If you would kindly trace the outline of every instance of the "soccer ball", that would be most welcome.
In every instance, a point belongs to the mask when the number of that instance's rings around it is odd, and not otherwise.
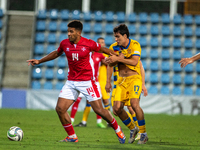
[[[21,128],[16,126],[14,126],[10,128],[7,132],[7,136],[9,140],[14,141],[21,141],[23,138],[23,132]]]

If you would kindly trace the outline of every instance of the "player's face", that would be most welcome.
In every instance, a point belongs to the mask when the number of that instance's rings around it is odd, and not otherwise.
[[[74,42],[75,43],[79,41],[79,39],[81,32],[78,30],[74,28],[70,27],[68,29],[68,37],[70,41],[70,42]]]
[[[126,43],[127,38],[126,34],[122,35],[118,32],[116,33],[114,33],[115,40],[119,46],[124,46]]]
[[[105,40],[103,39],[99,39],[98,42],[101,46],[101,47],[105,47]]]

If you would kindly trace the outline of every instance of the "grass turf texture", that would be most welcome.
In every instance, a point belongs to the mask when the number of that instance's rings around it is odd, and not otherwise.
[[[149,137],[149,141],[144,145],[137,145],[137,141],[132,144],[128,144],[129,134],[129,130],[122,123],[119,118],[115,117],[119,124],[122,128],[127,138],[125,144],[120,144],[112,128],[101,129],[96,126],[96,116],[94,112],[91,112],[89,116],[88,121],[87,127],[74,127],[75,131],[79,139],[79,143],[62,143],[57,141],[64,139],[67,135],[62,126],[55,111],[53,110],[49,111],[20,109],[0,109],[0,150],[20,149],[37,150],[47,150],[77,149],[98,150],[108,149],[113,150],[111,149],[137,150],[141,149],[150,150],[162,150],[166,149],[175,150],[194,149],[196,150],[200,148],[200,116],[177,115],[151,114],[145,114],[146,121],[147,131]],[[11,126],[17,126],[21,127],[24,132],[24,137],[22,141],[11,141],[7,138],[6,133]],[[74,124],[78,124],[82,118],[82,112],[78,112],[76,115],[75,122]],[[106,121],[102,122],[106,125]]]

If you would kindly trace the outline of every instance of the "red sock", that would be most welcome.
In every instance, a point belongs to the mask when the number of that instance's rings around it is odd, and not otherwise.
[[[111,127],[115,130],[119,129],[118,128],[118,124],[116,120],[115,119],[114,117],[113,120],[110,124]]]
[[[63,124],[63,126],[65,130],[69,136],[75,134],[74,128],[73,127],[71,123],[67,124]]]
[[[97,114],[96,113],[97,119],[101,119],[101,116],[100,116]]]
[[[79,96],[72,106],[71,113],[71,118],[75,118],[76,113],[78,109],[78,106],[82,98],[80,97]]]

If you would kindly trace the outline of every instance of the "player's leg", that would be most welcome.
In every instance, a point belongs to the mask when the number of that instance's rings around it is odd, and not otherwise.
[[[74,120],[77,110],[78,110],[78,106],[82,98],[80,97],[76,98],[78,99],[73,103],[71,110],[71,114],[70,115],[72,124],[73,124],[75,119]]]

